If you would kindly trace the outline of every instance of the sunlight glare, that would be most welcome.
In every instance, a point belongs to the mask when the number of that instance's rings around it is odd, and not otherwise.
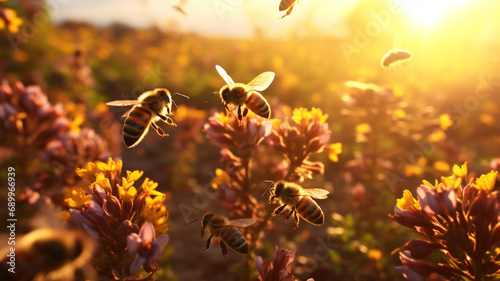
[[[440,1],[432,0],[404,1],[403,0],[402,5],[407,15],[415,21],[426,27],[431,27],[435,25],[441,18],[453,8],[460,5],[470,1],[471,0],[438,0]]]

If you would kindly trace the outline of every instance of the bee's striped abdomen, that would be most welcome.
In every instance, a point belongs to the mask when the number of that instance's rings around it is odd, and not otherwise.
[[[260,116],[264,118],[270,118],[270,107],[268,103],[262,96],[262,95],[254,91],[252,92],[251,92],[246,103],[246,105],[251,111]]]
[[[130,112],[125,121],[123,129],[123,138],[124,142],[127,147],[131,147],[138,143],[142,138],[146,132],[146,129],[149,127],[151,119],[151,115],[150,111],[140,107],[136,106]]]
[[[296,0],[282,0],[280,3],[279,7],[279,11],[283,11],[288,9],[295,4]]]
[[[248,245],[246,240],[241,231],[237,228],[233,226],[229,227],[227,227],[223,230],[222,231],[221,238],[226,244],[228,246],[238,253],[242,253],[244,254],[248,253]]]
[[[296,206],[296,210],[304,219],[313,224],[320,225],[324,223],[324,215],[322,210],[321,209],[313,199],[308,196],[303,196],[299,201]]]

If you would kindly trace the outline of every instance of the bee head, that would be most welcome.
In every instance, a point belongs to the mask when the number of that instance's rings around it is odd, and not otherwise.
[[[205,229],[207,226],[210,220],[214,215],[214,213],[210,212],[209,212],[205,214],[202,219],[201,236],[202,239],[204,237],[204,233]]]
[[[226,85],[222,87],[220,92],[221,98],[223,101],[227,101],[229,97],[229,91],[230,93],[229,85]]]
[[[167,103],[171,103],[171,99],[170,94],[168,91],[169,90],[162,89],[158,89],[157,92],[159,95],[165,99]]]
[[[284,187],[285,183],[282,181],[281,181],[277,183],[274,190],[274,196],[279,197],[283,191],[285,186]]]

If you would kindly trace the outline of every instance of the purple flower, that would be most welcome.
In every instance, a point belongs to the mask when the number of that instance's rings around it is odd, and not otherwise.
[[[259,255],[256,259],[256,266],[261,276],[259,280],[266,281],[291,281],[295,280],[294,275],[286,268],[290,263],[294,261],[295,257],[295,250],[286,249],[278,250],[278,246],[275,247],[275,253],[272,262],[263,260]]]
[[[417,188],[417,192],[418,200],[422,208],[429,216],[433,216],[437,214],[443,214],[444,209],[443,211],[442,207],[445,207],[448,214],[453,213],[455,210],[457,203],[457,198],[456,194],[452,188],[449,188],[436,190],[428,186],[422,185]]]
[[[127,235],[127,251],[130,256],[138,254],[130,266],[130,271],[133,275],[142,265],[149,268],[154,265],[154,260],[160,257],[169,240],[169,236],[164,235],[156,239],[154,226],[149,222],[144,223],[139,232],[139,234],[134,233]]]

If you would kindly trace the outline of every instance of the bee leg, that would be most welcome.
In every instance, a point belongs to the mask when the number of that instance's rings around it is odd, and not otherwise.
[[[227,248],[225,244],[222,240],[221,238],[220,243],[220,245],[222,253],[227,260],[228,260],[227,253]]]
[[[286,206],[286,204],[283,205],[277,208],[273,211],[273,215],[276,216],[274,215],[279,215],[284,209]]]
[[[157,126],[154,122],[151,122],[151,125],[156,132],[161,136],[163,137],[165,136],[169,136],[169,135],[164,133],[162,129]]]
[[[175,127],[177,126],[170,117],[162,115],[157,113],[157,116],[160,117],[161,120],[167,124]]]
[[[246,106],[245,109],[243,111],[243,117],[246,117],[248,113],[248,109]]]
[[[294,212],[295,211],[295,207],[293,207],[290,211],[285,218],[285,224],[287,221],[291,216]]]
[[[297,229],[299,226],[299,217],[297,213],[298,212],[294,212],[294,216],[295,224],[296,225],[294,229]]]
[[[238,115],[238,119],[241,123],[243,116],[241,110],[241,106],[238,106],[238,112],[237,110]]]
[[[207,241],[205,249],[202,250],[205,251],[209,249],[211,244],[211,240],[213,235],[210,235],[210,236]]]

